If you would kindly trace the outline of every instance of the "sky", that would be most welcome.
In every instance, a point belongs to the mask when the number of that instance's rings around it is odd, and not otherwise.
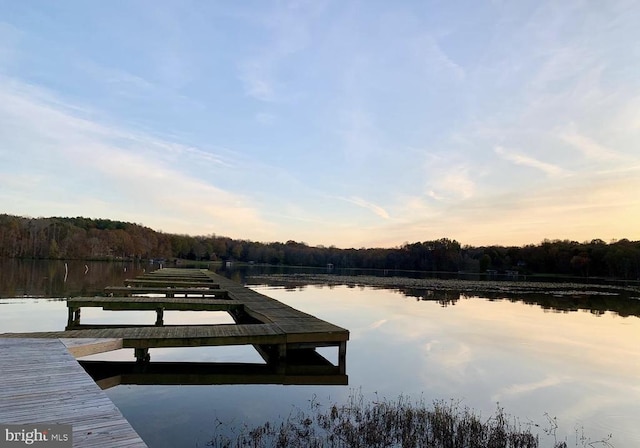
[[[312,245],[347,247],[394,247],[410,242],[449,238],[471,245],[526,245],[548,239],[593,240],[640,240],[640,2],[623,0],[333,1],[187,1],[0,0],[0,213],[34,217],[81,216],[134,222],[168,233],[223,236],[266,242],[294,240]]]

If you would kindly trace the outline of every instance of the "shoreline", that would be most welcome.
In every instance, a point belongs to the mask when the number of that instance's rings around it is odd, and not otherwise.
[[[493,293],[526,294],[579,295],[593,295],[616,296],[623,294],[632,294],[640,295],[640,287],[612,285],[590,284],[583,284],[571,282],[541,282],[521,281],[469,280],[426,278],[421,279],[395,276],[391,277],[336,275],[330,274],[260,274],[248,276],[248,280],[257,281],[281,282],[285,286],[323,285],[334,286],[340,285],[391,288],[406,288],[443,291],[458,291],[462,293],[478,293],[482,292]]]

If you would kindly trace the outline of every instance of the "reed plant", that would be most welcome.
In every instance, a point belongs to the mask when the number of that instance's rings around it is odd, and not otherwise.
[[[365,400],[361,392],[350,395],[345,404],[324,406],[312,399],[309,411],[297,409],[279,423],[268,422],[254,428],[245,427],[233,434],[216,433],[208,445],[216,448],[395,448],[539,448],[539,436],[531,431],[537,426],[531,423],[523,424],[507,414],[498,406],[495,412],[487,418],[455,401],[436,401],[428,405],[423,401],[413,402],[403,395],[395,400],[380,399]],[[555,442],[548,446],[556,448],[567,448],[566,442]]]

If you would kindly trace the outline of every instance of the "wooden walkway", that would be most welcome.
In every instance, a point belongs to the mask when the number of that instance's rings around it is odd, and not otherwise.
[[[73,446],[86,448],[97,447],[130,448],[147,446],[115,406],[73,357],[62,342],[56,339],[0,339],[0,421],[4,424],[72,424],[73,434]]]

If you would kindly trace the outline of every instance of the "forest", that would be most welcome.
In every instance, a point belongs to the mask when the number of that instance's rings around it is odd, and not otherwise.
[[[373,269],[408,270],[442,272],[512,273],[580,276],[640,280],[640,241],[619,240],[608,242],[599,239],[583,242],[564,240],[545,240],[540,243],[521,246],[492,246],[472,247],[447,238],[406,244],[392,248],[341,248],[309,245],[294,241],[264,243],[213,235],[195,236],[162,233],[139,224],[111,220],[74,217],[31,218],[0,214],[0,257],[9,258],[112,260],[141,259],[231,261],[278,265]]]

